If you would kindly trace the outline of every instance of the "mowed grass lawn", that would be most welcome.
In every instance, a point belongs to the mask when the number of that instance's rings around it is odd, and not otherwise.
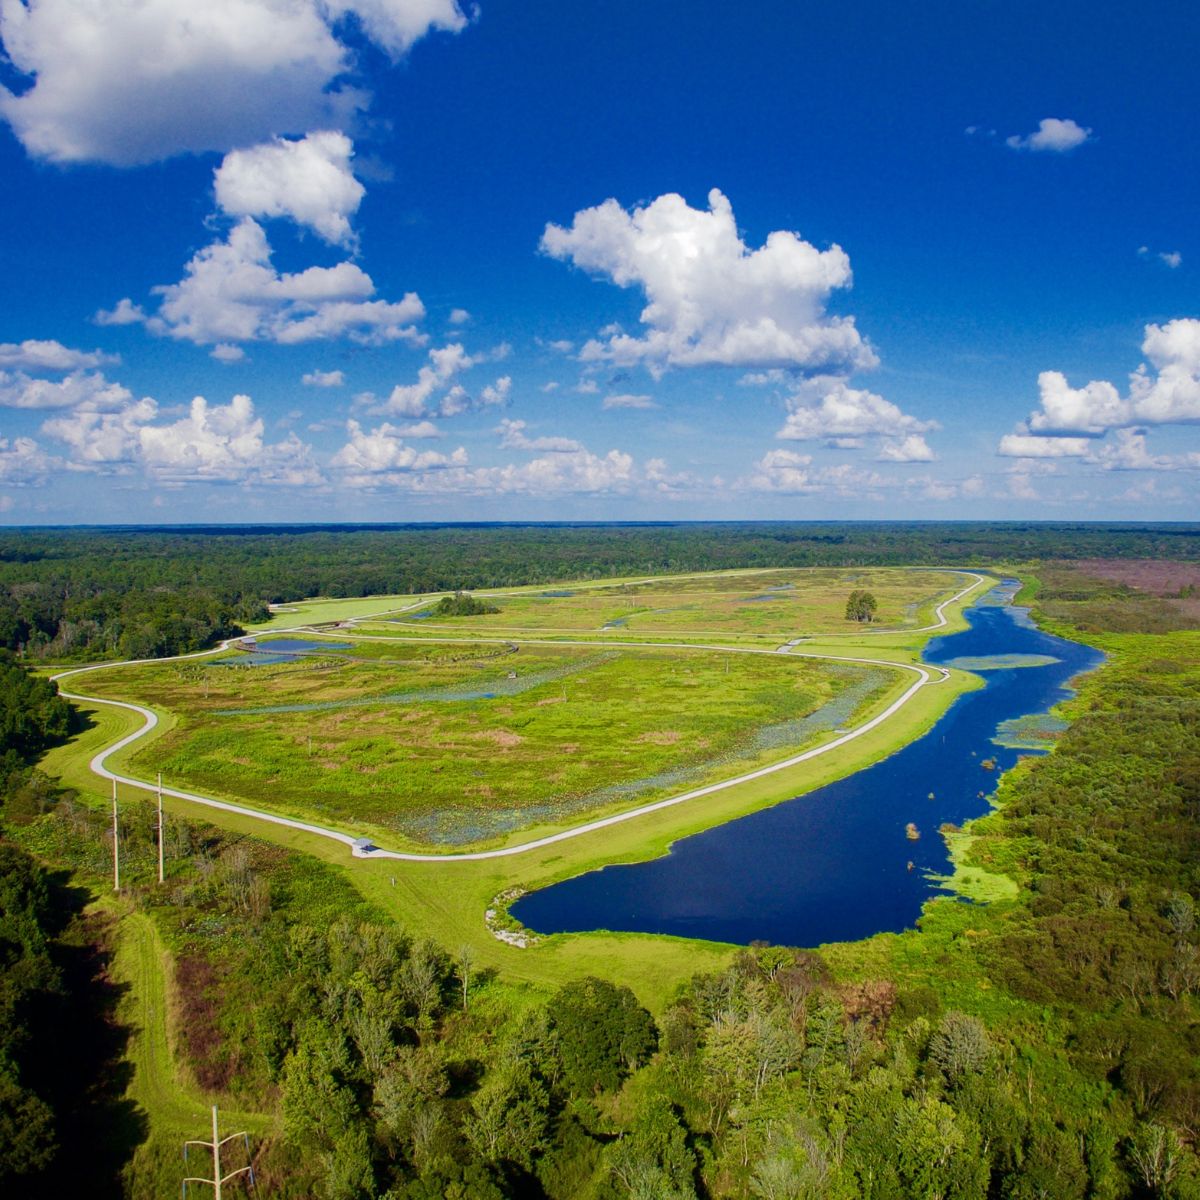
[[[271,809],[376,830],[419,844],[478,845],[530,825],[552,825],[665,795],[783,757],[817,741],[912,680],[896,672],[778,656],[699,650],[541,646],[383,645],[360,641],[347,658],[333,653],[276,665],[239,668],[190,663],[116,668],[87,676],[88,693],[141,702],[174,715],[174,724],[137,754],[129,766],[147,778],[160,770],[169,783]]]
[[[915,628],[931,622],[934,604],[963,587],[963,577],[953,572],[877,568],[856,570],[786,570],[695,576],[604,585],[549,587],[536,591],[477,593],[500,609],[500,613],[468,618],[439,617],[430,613],[436,598],[424,609],[398,613],[377,625],[387,628],[427,634],[458,629],[492,633],[611,633],[616,639],[626,634],[684,637],[707,634],[724,638],[752,636],[790,638],[843,632],[846,626],[844,614],[847,595],[856,588],[871,591],[879,605],[875,624],[891,629]]]

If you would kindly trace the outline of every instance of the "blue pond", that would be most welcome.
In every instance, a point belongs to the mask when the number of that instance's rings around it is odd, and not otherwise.
[[[1039,656],[1052,662],[987,671],[984,688],[961,697],[928,734],[872,767],[803,796],[677,842],[668,856],[646,863],[606,867],[525,896],[511,907],[512,914],[530,928],[545,933],[604,929],[669,934],[745,944],[760,939],[776,944],[811,946],[911,928],[951,865],[938,827],[982,815],[1001,772],[1029,752],[994,742],[1000,723],[1045,711],[1069,695],[1068,680],[1102,661],[1099,651],[1037,631],[1023,610],[1006,606],[1007,595],[999,589],[967,612],[968,630],[929,642],[924,659],[930,663],[1005,655]],[[914,822],[922,835],[916,842],[906,839],[905,824]]]
[[[241,652],[235,657],[216,660],[207,665],[216,667],[269,665],[291,661],[300,656],[336,651],[346,651],[352,648],[351,643],[338,643],[286,638],[276,638],[258,644],[258,649]]]

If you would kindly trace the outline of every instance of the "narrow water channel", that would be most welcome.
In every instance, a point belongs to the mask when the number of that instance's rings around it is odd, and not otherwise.
[[[645,863],[607,867],[532,893],[513,905],[511,913],[531,929],[545,933],[602,930],[660,933],[745,944],[755,940],[802,947],[912,927],[951,865],[939,828],[945,821],[958,824],[984,813],[1001,772],[1037,748],[1013,744],[1012,722],[1044,713],[1069,695],[1069,679],[1100,664],[1099,651],[1036,630],[1024,610],[1011,606],[1012,580],[966,611],[969,629],[928,643],[924,657],[927,663],[962,665],[981,674],[986,686],[959,699],[929,733],[876,765],[802,796],[677,842],[667,856]],[[905,831],[910,822],[921,835],[915,841]]]

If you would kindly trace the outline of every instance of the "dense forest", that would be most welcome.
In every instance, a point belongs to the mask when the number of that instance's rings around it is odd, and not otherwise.
[[[197,1105],[213,1100],[274,1115],[252,1144],[261,1195],[339,1200],[532,1197],[536,1200],[992,1200],[1194,1200],[1200,1196],[1200,919],[1200,633],[1176,630],[1187,614],[1063,562],[1037,569],[1035,615],[1066,634],[1085,625],[1110,662],[1082,681],[1054,753],[1026,760],[1003,778],[996,811],[972,826],[971,865],[1017,879],[1017,897],[974,905],[949,897],[929,904],[920,931],[819,949],[749,946],[720,973],[694,978],[661,1013],[649,1014],[628,990],[590,977],[543,995],[474,968],[469,950],[436,946],[394,924],[356,891],[350,875],[294,851],[173,817],[168,826],[169,885],[157,888],[151,806],[133,806],[123,820],[128,912],[150,922],[170,954],[178,997],[179,1053]],[[0,672],[11,767],[4,787],[0,951],[0,1187],[26,1196],[55,1195],[75,1170],[133,1198],[176,1194],[179,1143],[161,1140],[96,1081],[126,1031],[110,1015],[112,982],[103,973],[107,928],[84,925],[71,890],[103,892],[110,859],[107,817],[37,774],[32,759],[65,730],[62,704],[11,661]],[[71,1093],[55,1033],[68,1011],[106,1014],[108,1032]],[[114,1132],[108,1158],[80,1158],[104,1123]]]
[[[604,577],[748,567],[975,564],[1052,558],[1195,559],[1200,555],[1200,525],[985,523],[684,523],[644,525],[598,525],[330,527],[236,527],[161,529],[27,529],[0,533],[0,647],[53,660],[160,656],[197,649],[265,617],[267,604],[313,597],[453,591]]]

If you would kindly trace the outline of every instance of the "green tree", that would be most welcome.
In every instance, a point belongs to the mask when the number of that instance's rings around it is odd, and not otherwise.
[[[846,605],[845,616],[847,620],[861,622],[869,622],[873,620],[877,609],[877,602],[873,594],[864,590],[857,589],[851,592]]]
[[[466,1138],[481,1160],[491,1165],[508,1162],[530,1170],[535,1154],[545,1148],[549,1117],[549,1096],[544,1086],[532,1076],[527,1066],[521,1063],[514,1063],[488,1074],[471,1104],[471,1114],[463,1124]]]
[[[1131,1162],[1139,1180],[1154,1197],[1166,1197],[1181,1168],[1183,1160],[1183,1147],[1180,1139],[1174,1130],[1152,1121],[1142,1126],[1132,1141],[1129,1153]]]
[[[438,603],[433,611],[440,616],[471,616],[493,614],[500,612],[498,607],[479,600],[470,594],[459,591],[452,596],[444,596]]]
[[[48,1105],[35,1094],[22,1087],[0,1059],[0,1182],[14,1188],[20,1178],[41,1171],[52,1162],[57,1148],[55,1144],[54,1116]]]
[[[295,1145],[314,1145],[327,1153],[333,1153],[361,1116],[351,1081],[353,1067],[343,1037],[314,1020],[307,1023],[298,1046],[287,1058],[283,1072],[283,1118],[285,1136]]]
[[[949,1011],[944,1016],[929,1041],[929,1056],[953,1083],[965,1075],[979,1072],[984,1068],[991,1053],[991,1044],[984,1026],[978,1018],[955,1011]]]
[[[956,1114],[951,1106],[931,1096],[922,1099],[908,1098],[902,1101],[895,1115],[895,1149],[904,1186],[902,1193],[909,1200],[970,1200],[986,1194],[989,1171],[983,1156],[978,1129],[969,1118]]]
[[[37,1094],[38,1048],[31,1043],[30,1025],[36,1008],[63,990],[61,976],[52,959],[47,929],[53,921],[46,875],[29,855],[15,846],[0,842],[0,1183],[39,1172],[52,1163],[55,1153],[55,1116],[49,1104]]]
[[[646,1061],[657,1045],[657,1032],[650,1014],[639,1005],[631,989],[592,977],[565,984],[548,1004],[548,1013],[556,1031],[565,1082],[573,1094],[584,1095],[600,1090],[615,1090],[627,1073]]]
[[[607,1148],[604,1157],[610,1173],[610,1195],[638,1200],[694,1200],[696,1195],[693,1179],[696,1163],[695,1156],[687,1144],[687,1132],[667,1097],[655,1096],[647,1099],[639,1109],[629,1132]]]
[[[405,1046],[397,1049],[394,1060],[377,1081],[374,1088],[374,1112],[377,1134],[393,1152],[404,1148],[408,1157],[418,1164],[438,1134],[442,1119],[441,1099],[450,1088],[445,1069],[438,1053],[426,1048]]]
[[[12,750],[25,760],[64,736],[69,732],[70,710],[68,703],[59,696],[55,685],[46,680],[35,678],[8,654],[0,651],[0,754]]]

